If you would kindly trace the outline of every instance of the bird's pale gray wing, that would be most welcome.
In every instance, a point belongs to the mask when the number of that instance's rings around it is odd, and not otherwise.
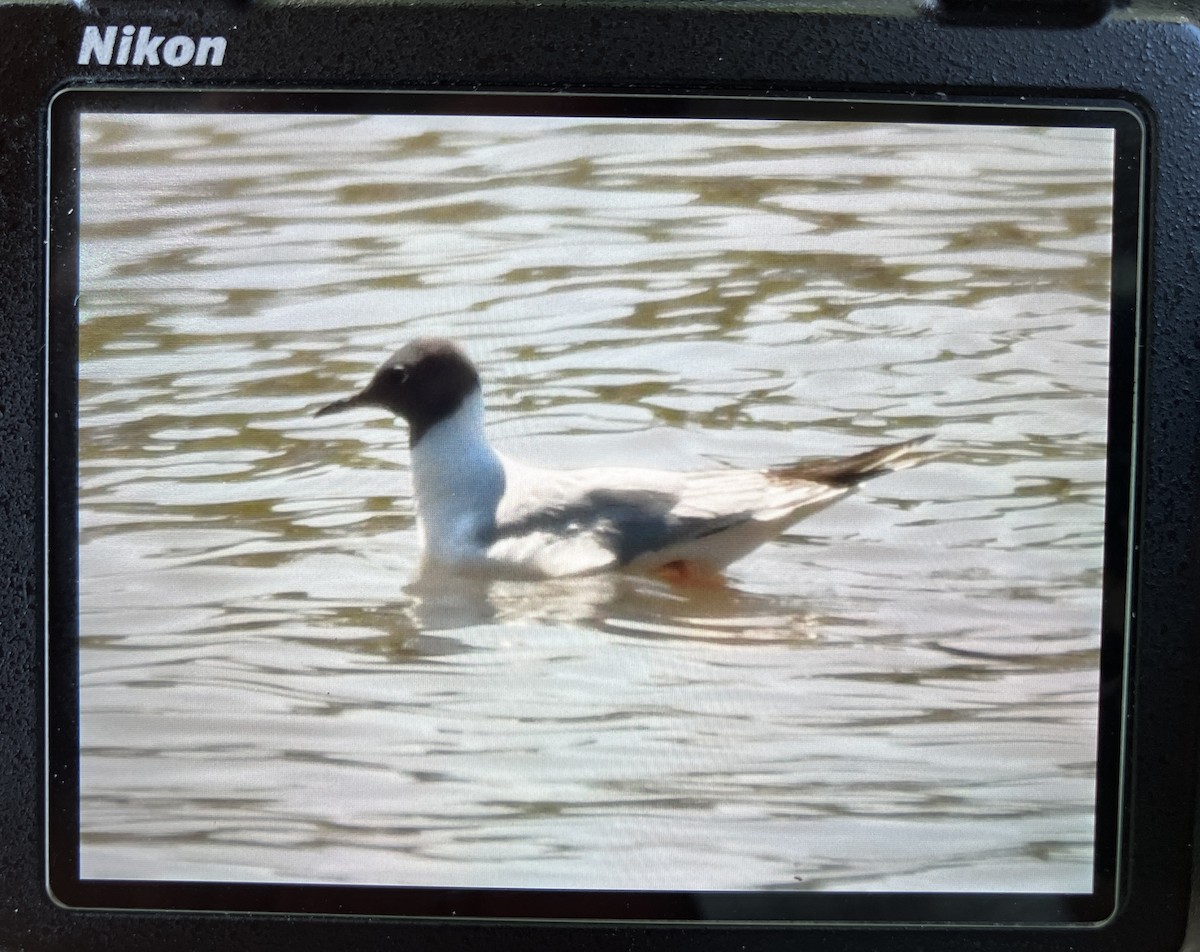
[[[780,479],[770,472],[730,469],[683,473],[674,512],[681,518],[706,517],[722,518],[740,513],[758,521],[771,522],[786,518],[793,513],[800,515],[814,508],[821,507],[845,494],[846,488],[797,478]]]
[[[590,488],[569,498],[560,498],[535,508],[527,508],[513,518],[497,523],[493,543],[505,550],[521,539],[541,539],[545,545],[560,543],[560,557],[578,558],[586,551],[592,556],[601,551],[609,553],[613,565],[625,566],[642,556],[714,534],[754,518],[753,512],[740,507],[717,511],[684,511],[679,508],[683,498],[678,492],[641,488]]]
[[[686,474],[671,516],[685,529],[673,538],[668,546],[638,558],[638,565],[664,564],[674,561],[694,562],[720,569],[774,537],[787,526],[828,505],[846,493],[845,489],[794,480],[783,483],[764,472],[726,470]]]
[[[510,486],[497,518],[493,545],[498,556],[510,558],[518,548],[527,559],[532,545],[540,546],[536,559],[543,565],[557,558],[579,567],[575,571],[625,566],[653,553],[704,544],[705,539],[742,525],[789,520],[793,511],[822,506],[846,491],[799,480],[780,481],[767,473],[736,469],[690,472],[667,472],[633,469],[607,469],[555,471],[509,464]]]

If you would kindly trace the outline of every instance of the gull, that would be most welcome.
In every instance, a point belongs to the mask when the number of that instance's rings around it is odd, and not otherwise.
[[[928,437],[898,442],[847,457],[812,459],[772,468],[686,471],[624,467],[553,469],[521,463],[495,451],[487,439],[481,381],[476,367],[456,343],[439,337],[414,339],[388,358],[359,392],[318,409],[317,417],[364,407],[383,408],[408,424],[413,489],[422,547],[423,568],[481,577],[543,579],[624,570],[654,575],[676,584],[719,582],[722,570],[798,522],[851,492],[861,481],[917,465],[936,455],[916,450]]]

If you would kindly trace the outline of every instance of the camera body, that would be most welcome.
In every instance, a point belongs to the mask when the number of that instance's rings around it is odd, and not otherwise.
[[[264,3],[168,4],[130,3],[0,3],[0,179],[3,189],[0,267],[5,343],[0,359],[4,527],[0,682],[5,711],[0,832],[0,946],[14,949],[211,947],[219,943],[266,947],[423,948],[586,944],[594,948],[780,948],[800,945],[831,949],[1199,949],[1196,863],[1200,560],[1200,114],[1200,21],[1148,2],[1111,9],[1089,2],[914,5],[886,0],[862,4],[647,3]],[[1132,567],[1120,620],[1105,619],[1129,631],[1120,719],[1106,725],[1120,751],[1120,770],[1108,794],[1118,815],[1115,911],[1098,922],[993,924],[984,921],[859,919],[851,906],[835,921],[676,921],[630,902],[598,922],[585,914],[510,919],[502,904],[490,912],[395,917],[329,908],[274,910],[269,892],[248,903],[213,885],[200,910],[67,908],[48,891],[50,801],[63,781],[54,768],[61,744],[78,749],[73,727],[57,713],[62,684],[49,671],[70,670],[76,647],[47,633],[50,614],[76,611],[48,579],[78,574],[77,558],[56,528],[78,476],[61,454],[60,403],[78,356],[48,324],[78,292],[47,260],[75,255],[62,204],[71,198],[51,183],[51,105],[59,95],[135,92],[226,95],[236,112],[242,93],[410,93],[695,97],[814,100],[848,97],[920,110],[958,103],[986,109],[1030,102],[1119,105],[1140,116],[1144,131],[1141,244],[1133,272],[1138,326],[1130,339],[1115,340],[1140,384],[1130,389],[1131,463],[1136,474],[1125,520]]]

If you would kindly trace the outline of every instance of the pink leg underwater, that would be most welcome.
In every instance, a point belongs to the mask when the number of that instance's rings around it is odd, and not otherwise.
[[[663,565],[654,570],[653,574],[673,586],[703,588],[726,588],[726,581],[721,572],[703,563],[686,560],[674,560]]]

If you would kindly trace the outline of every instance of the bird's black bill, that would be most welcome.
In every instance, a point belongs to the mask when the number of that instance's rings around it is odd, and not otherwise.
[[[319,417],[348,410],[365,405],[365,401],[362,394],[357,394],[350,397],[335,401],[317,410],[314,416]]]

